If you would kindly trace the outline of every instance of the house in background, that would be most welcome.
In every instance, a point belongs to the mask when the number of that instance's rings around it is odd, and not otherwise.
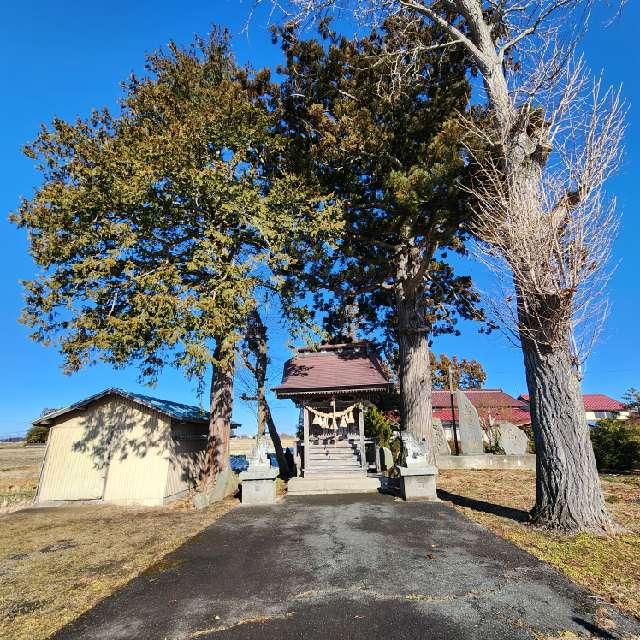
[[[477,411],[482,424],[486,427],[503,422],[507,422],[521,427],[529,425],[531,421],[527,403],[512,397],[501,389],[469,389],[462,391]],[[433,416],[440,419],[445,427],[449,428],[455,418],[457,423],[457,408],[454,401],[454,406],[452,412],[452,399],[450,391],[438,390],[433,390],[432,397]]]
[[[588,424],[592,425],[599,420],[609,418],[621,420],[626,420],[630,418],[630,412],[623,403],[604,394],[583,394],[583,400],[585,412],[585,417]],[[523,394],[518,397],[528,408],[529,398],[529,394]]]
[[[156,506],[182,496],[197,483],[203,465],[207,441],[209,417],[201,408],[112,388],[108,389],[74,404],[39,417],[33,424],[50,428],[36,499],[39,504],[52,504],[70,501],[102,501],[110,503]]]

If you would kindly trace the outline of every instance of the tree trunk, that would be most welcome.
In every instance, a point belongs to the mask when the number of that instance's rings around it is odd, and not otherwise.
[[[610,533],[615,527],[606,509],[589,434],[579,382],[571,364],[569,354],[560,349],[550,349],[542,350],[524,336],[522,342],[533,430],[536,444],[536,504],[532,514],[534,521],[546,527],[568,533],[590,531]]]
[[[224,338],[219,338],[215,341],[217,345],[214,354],[217,363],[213,368],[210,396],[210,409],[209,432],[205,469],[203,473],[205,482],[213,484],[218,474],[229,467],[229,446],[232,410],[233,396],[234,356],[234,350]]]
[[[262,437],[265,433],[265,423],[268,429],[275,451],[281,477],[286,480],[290,475],[289,465],[286,460],[279,435],[276,428],[266,397],[265,383],[268,364],[268,357],[267,334],[266,328],[258,311],[254,309],[251,314],[250,321],[251,325],[250,330],[252,334],[249,343],[254,353],[255,361],[254,374],[257,386],[258,412],[258,436]]]
[[[285,456],[280,437],[278,433],[268,404],[265,399],[264,407],[267,427],[273,443],[279,468],[280,476],[284,479],[291,477],[291,470]]]
[[[431,372],[427,330],[417,309],[417,300],[406,295],[398,301],[400,376],[400,410],[402,427],[413,434],[417,440],[426,442],[429,462],[434,463],[432,424],[432,401]]]
[[[584,408],[578,379],[573,369],[567,339],[561,348],[548,345],[563,344],[562,339],[547,340],[535,337],[549,335],[558,329],[562,337],[562,323],[567,319],[553,316],[553,305],[544,300],[520,299],[518,305],[518,317],[537,453],[536,504],[533,514],[535,521],[550,528],[570,532],[589,530],[600,532],[611,531],[614,526],[606,510],[584,413]],[[455,4],[465,18],[474,47],[467,47],[481,70],[491,110],[495,116],[504,153],[504,174],[516,196],[510,206],[541,207],[541,173],[549,155],[549,140],[527,129],[527,119],[519,119],[518,108],[509,91],[501,54],[497,50],[496,37],[480,3],[475,0],[455,0]],[[537,321],[525,310],[532,305],[539,312]],[[518,259],[518,246],[506,255],[507,260]],[[517,296],[522,297],[516,282]],[[543,267],[537,275],[546,274]],[[521,289],[530,292],[526,286]]]

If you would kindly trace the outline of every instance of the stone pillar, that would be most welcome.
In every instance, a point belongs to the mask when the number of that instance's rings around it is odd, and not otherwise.
[[[309,412],[305,405],[303,407],[303,418],[304,440],[304,467],[305,473],[309,466],[310,440],[310,435]]]
[[[366,457],[365,445],[364,426],[364,415],[363,406],[361,402],[358,406],[358,413],[359,435],[360,444],[361,460],[361,464],[362,468],[366,470],[367,466]]]

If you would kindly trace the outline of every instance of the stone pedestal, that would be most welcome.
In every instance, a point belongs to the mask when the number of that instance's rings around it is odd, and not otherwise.
[[[240,474],[240,479],[242,487],[241,498],[241,503],[247,505],[268,504],[272,504],[276,502],[276,485],[275,480],[278,475],[278,469],[274,467],[251,467]]]
[[[439,501],[436,494],[436,478],[438,471],[436,467],[432,465],[425,464],[423,465],[410,465],[406,467],[399,467],[400,475],[401,493],[404,500],[409,501]]]

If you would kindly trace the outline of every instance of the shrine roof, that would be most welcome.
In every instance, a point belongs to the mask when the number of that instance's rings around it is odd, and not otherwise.
[[[392,384],[388,379],[375,352],[369,343],[356,343],[333,345],[320,345],[315,350],[307,347],[298,349],[295,356],[285,363],[283,374],[282,383],[274,388],[277,397],[281,398],[299,395],[386,391],[392,389]]]

